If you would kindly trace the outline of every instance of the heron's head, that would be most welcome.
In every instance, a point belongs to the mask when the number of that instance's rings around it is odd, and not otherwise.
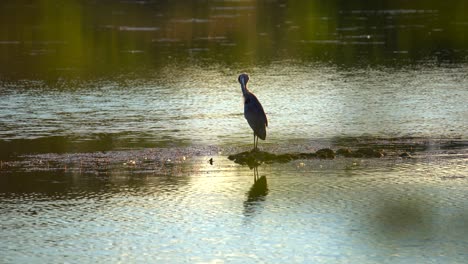
[[[239,75],[238,79],[239,83],[245,87],[247,83],[249,80],[249,76],[247,74],[243,73]]]

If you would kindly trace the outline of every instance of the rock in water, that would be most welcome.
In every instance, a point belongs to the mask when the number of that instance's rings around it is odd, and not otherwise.
[[[323,159],[333,159],[335,158],[335,154],[334,151],[328,148],[324,148],[326,149],[321,149],[319,150],[315,153],[318,158]]]

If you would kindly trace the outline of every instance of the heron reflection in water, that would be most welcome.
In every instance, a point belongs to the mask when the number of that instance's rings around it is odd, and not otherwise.
[[[247,88],[247,84],[249,80],[249,76],[244,73],[238,76],[238,80],[241,85],[244,101],[244,116],[249,124],[253,131],[254,137],[254,151],[258,150],[257,146],[258,144],[258,138],[265,140],[266,138],[266,128],[268,125],[268,121],[265,113],[263,108],[261,104],[255,95]]]
[[[258,165],[253,168],[254,172],[254,182],[250,189],[246,194],[248,199],[244,203],[244,215],[250,217],[256,214],[261,207],[268,193],[268,188],[266,176],[258,176]]]

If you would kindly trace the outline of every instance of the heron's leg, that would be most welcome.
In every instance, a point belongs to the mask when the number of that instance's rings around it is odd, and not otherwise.
[[[258,136],[256,136],[255,139],[256,139],[255,142],[255,150],[258,150]]]
[[[254,146],[253,150],[255,151],[256,149],[256,136],[254,131],[253,135],[254,137]]]

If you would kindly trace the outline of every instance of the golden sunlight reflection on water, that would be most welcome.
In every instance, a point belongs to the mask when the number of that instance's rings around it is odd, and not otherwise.
[[[2,187],[0,220],[2,224],[1,237],[9,246],[0,250],[6,263],[24,260],[69,260],[67,253],[72,245],[76,256],[83,260],[170,261],[177,259],[182,262],[194,260],[207,261],[214,259],[247,262],[261,260],[269,262],[294,260],[301,261],[357,261],[361,263],[423,261],[437,259],[443,262],[461,262],[465,256],[453,252],[465,252],[466,218],[468,207],[465,197],[468,186],[467,177],[466,156],[442,157],[416,157],[412,159],[364,159],[338,158],[334,160],[301,160],[283,164],[265,164],[258,167],[258,178],[255,182],[256,171],[236,164],[216,152],[209,156],[186,155],[173,165],[169,174],[156,174],[150,170],[143,172],[133,170],[88,174],[50,173],[33,172],[4,175],[8,180]],[[26,180],[36,184],[19,187]],[[27,253],[15,253],[18,248],[25,249]]]

